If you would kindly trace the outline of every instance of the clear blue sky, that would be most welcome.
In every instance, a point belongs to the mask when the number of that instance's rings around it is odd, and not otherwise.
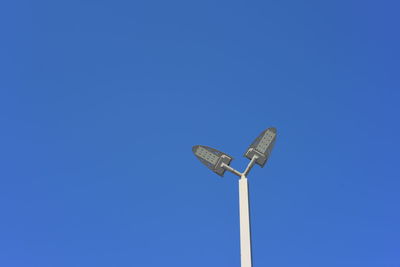
[[[212,146],[235,157],[232,166],[242,170],[249,161],[241,156],[251,141],[265,128],[275,126],[278,130],[278,139],[270,160],[263,170],[257,166],[249,177],[251,196],[254,267],[400,267],[400,175],[399,166],[400,64],[399,5],[397,1],[91,1],[7,1],[0,4],[0,266],[9,267],[147,267],[170,266],[179,267],[240,267],[237,178],[229,173],[222,180],[199,163],[190,150],[196,144]]]

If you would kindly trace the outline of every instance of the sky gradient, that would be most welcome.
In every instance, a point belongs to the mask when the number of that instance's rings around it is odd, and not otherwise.
[[[252,223],[254,267],[400,267],[400,176],[399,163],[400,67],[399,2],[393,1],[163,1],[40,1],[8,1],[0,4],[0,222],[0,266],[9,267],[147,267],[170,266],[179,267],[240,267],[238,193],[237,177],[228,173],[222,179],[203,166],[192,154],[191,147],[196,144],[211,146],[235,157],[231,165],[242,171],[248,161],[242,156],[247,147],[261,131],[274,125],[278,130],[277,141],[270,160],[263,169],[255,166],[249,177]]]

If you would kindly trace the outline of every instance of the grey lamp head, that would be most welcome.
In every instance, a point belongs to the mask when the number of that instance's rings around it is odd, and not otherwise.
[[[249,147],[245,154],[244,155],[245,157],[251,160],[252,159],[254,155],[258,156],[256,163],[262,167],[265,165],[270,155],[276,140],[277,131],[276,128],[271,127],[265,130],[257,137]]]
[[[232,157],[222,152],[208,146],[196,145],[197,146],[193,146],[192,150],[196,157],[205,165],[211,170],[217,174],[222,177],[225,173],[225,169],[223,168],[223,164],[229,165],[230,163],[233,159]]]

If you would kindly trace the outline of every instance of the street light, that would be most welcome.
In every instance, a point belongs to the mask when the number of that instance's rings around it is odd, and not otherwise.
[[[193,152],[198,159],[210,169],[222,177],[227,170],[240,177],[239,182],[239,199],[240,221],[240,236],[241,258],[241,267],[252,267],[251,241],[249,208],[248,185],[247,176],[254,164],[258,164],[263,168],[268,159],[275,144],[277,132],[276,128],[268,128],[259,135],[253,142],[245,153],[244,156],[250,160],[249,164],[242,173],[229,166],[233,158],[230,156],[211,147],[197,145],[192,148]]]

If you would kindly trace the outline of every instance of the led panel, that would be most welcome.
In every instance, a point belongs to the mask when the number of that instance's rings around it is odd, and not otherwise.
[[[213,166],[217,164],[219,158],[220,157],[215,154],[211,152],[204,147],[203,146],[199,146],[196,151],[195,154],[197,156],[208,162]]]
[[[261,153],[265,154],[268,148],[271,144],[274,139],[275,135],[276,137],[276,132],[274,132],[269,130],[265,131],[265,132],[257,146],[254,148]]]
[[[192,148],[193,152],[198,159],[211,170],[221,176],[223,176],[225,171],[225,169],[221,166],[224,164],[229,165],[233,158],[230,156],[222,152],[210,147],[206,146],[197,145]]]

